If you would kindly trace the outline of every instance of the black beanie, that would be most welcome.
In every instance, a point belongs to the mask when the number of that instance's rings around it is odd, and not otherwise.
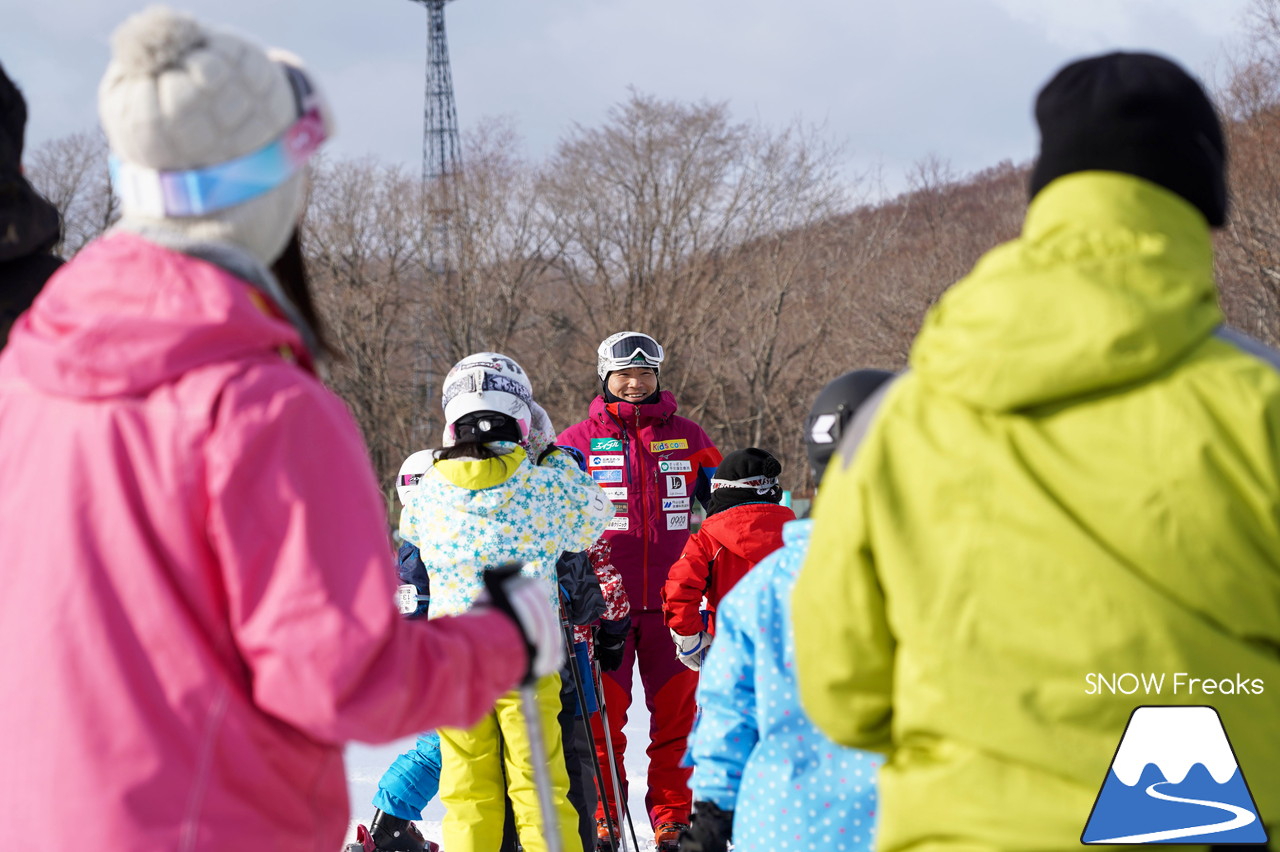
[[[1201,211],[1213,228],[1224,225],[1227,211],[1225,142],[1217,113],[1201,85],[1173,61],[1151,54],[1116,52],[1073,62],[1059,71],[1039,93],[1034,110],[1041,135],[1040,156],[1030,178],[1030,196],[1034,196],[1055,178],[1079,171],[1098,170],[1122,172],[1147,179],[1183,197]]]
[[[716,469],[711,484],[712,490],[708,510],[709,515],[742,503],[757,502],[777,503],[782,499],[783,490],[776,479],[783,469],[780,461],[770,453],[762,449],[752,447],[728,453]]]
[[[20,163],[24,144],[25,126],[27,119],[26,103],[21,92],[0,66],[0,167],[17,173],[20,169]]]

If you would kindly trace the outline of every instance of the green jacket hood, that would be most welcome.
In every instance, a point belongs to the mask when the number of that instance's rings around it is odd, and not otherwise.
[[[1214,286],[1212,245],[1207,222],[1197,209],[1177,195],[1141,178],[1110,172],[1079,172],[1057,179],[1038,194],[1029,207],[1021,237],[991,251],[931,309],[911,350],[910,363],[922,383],[982,410],[1011,411],[1106,390],[1159,372],[1209,335],[1223,321]]]

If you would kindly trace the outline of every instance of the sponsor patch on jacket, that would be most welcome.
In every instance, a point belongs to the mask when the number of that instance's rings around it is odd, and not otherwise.
[[[615,515],[608,523],[606,530],[625,531],[629,531],[629,518],[626,516],[621,516]]]
[[[660,472],[666,473],[693,472],[692,463],[687,460],[660,460],[658,466]]]
[[[666,481],[666,495],[669,497],[685,497],[688,495],[686,479],[682,474],[665,474],[664,478]],[[592,472],[594,477],[596,472]]]
[[[594,438],[590,440],[590,448],[593,452],[604,451],[621,451],[623,448],[621,440],[616,438]]]
[[[622,469],[598,469],[591,471],[591,475],[594,481],[599,482],[621,482],[623,473]]]
[[[624,464],[624,456],[621,454],[591,454],[588,459],[588,466],[592,468],[603,467],[622,467]]]
[[[650,442],[650,451],[653,453],[658,453],[682,449],[688,449],[688,443],[687,439],[670,439],[672,440]]]
[[[587,511],[594,517],[600,518],[613,517],[615,510],[614,505],[602,494],[596,493],[592,495]]]
[[[615,510],[617,514],[626,514],[628,511],[628,504],[625,502],[614,502],[613,505]]]
[[[667,530],[687,530],[689,527],[689,515],[686,511],[685,512],[669,513],[666,516],[666,526]]]
[[[603,489],[607,497],[613,501],[626,500],[628,493],[628,489],[624,486],[619,487],[604,487]]]
[[[663,498],[662,503],[662,509],[664,512],[689,511],[691,506],[690,498],[686,497],[682,498]]]

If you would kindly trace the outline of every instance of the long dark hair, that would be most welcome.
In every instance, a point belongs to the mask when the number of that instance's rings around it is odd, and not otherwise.
[[[486,459],[495,458],[502,455],[486,443],[476,442],[462,442],[449,447],[438,450],[435,457],[435,461],[460,458],[473,459]]]
[[[301,225],[295,227],[284,250],[271,266],[271,271],[279,283],[285,295],[297,309],[303,320],[310,326],[319,351],[313,353],[317,358],[324,357],[336,360],[341,360],[340,352],[331,344],[326,327],[315,306],[300,235]]]

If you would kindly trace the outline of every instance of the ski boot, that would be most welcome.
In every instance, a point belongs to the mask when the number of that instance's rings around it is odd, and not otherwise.
[[[368,829],[362,824],[357,827],[357,844],[349,845],[346,852],[440,852],[440,847],[432,841],[426,840],[413,822],[395,817],[377,809]]]
[[[657,852],[677,852],[681,834],[689,828],[687,824],[675,822],[664,822],[654,828],[654,841]]]
[[[610,833],[607,819],[604,817],[597,818],[597,840],[595,846],[595,852],[617,852],[613,838]]]

